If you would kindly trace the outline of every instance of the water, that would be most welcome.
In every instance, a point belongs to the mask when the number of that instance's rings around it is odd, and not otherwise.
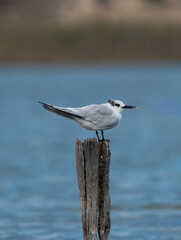
[[[42,101],[52,104],[75,107],[93,103],[101,103],[110,98],[123,100],[126,104],[139,106],[139,110],[125,110],[121,124],[117,127],[105,132],[105,136],[110,139],[111,155],[110,187],[112,204],[111,217],[112,224],[111,233],[111,239],[136,240],[156,240],[161,239],[176,240],[181,238],[181,149],[180,145],[181,135],[181,93],[181,64],[164,64],[158,63],[156,64],[125,64],[62,65],[0,65],[0,107],[1,111],[0,124],[0,239],[7,240],[77,240],[82,239],[81,217],[75,163],[75,138],[83,139],[95,136],[94,132],[82,129],[74,122],[45,111],[37,102]]]

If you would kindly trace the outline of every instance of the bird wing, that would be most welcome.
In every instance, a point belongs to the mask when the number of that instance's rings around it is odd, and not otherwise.
[[[115,122],[114,114],[113,111],[104,104],[98,105],[93,104],[93,105],[86,106],[82,108],[79,108],[78,111],[84,119],[85,120],[91,122],[96,126],[101,129],[102,128],[109,128],[113,126]]]
[[[115,116],[113,111],[108,107],[104,104],[98,105],[94,104],[90,105],[80,108],[64,108],[51,105],[42,102],[38,102],[47,110],[50,111],[70,119],[72,119],[76,121],[82,126],[88,129],[94,130],[92,129],[101,130],[108,129],[113,127],[117,125],[118,124],[118,120]]]
[[[67,109],[51,105],[41,102],[39,102],[46,110],[56,113],[67,118],[72,119],[83,119],[85,118],[75,113],[70,109]]]

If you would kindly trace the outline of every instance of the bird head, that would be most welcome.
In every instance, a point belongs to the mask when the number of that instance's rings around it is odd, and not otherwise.
[[[126,105],[121,101],[119,100],[108,100],[108,103],[112,105],[110,106],[113,106],[115,110],[116,110],[120,113],[125,109],[138,109],[138,107]]]

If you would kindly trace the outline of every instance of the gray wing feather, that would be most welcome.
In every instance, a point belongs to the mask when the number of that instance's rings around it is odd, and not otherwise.
[[[42,102],[38,102],[47,110],[53,112],[70,119],[76,120],[82,126],[88,129],[89,129],[89,125],[85,124],[89,122],[93,124],[90,128],[91,130],[94,125],[95,130],[96,129],[107,129],[117,125],[117,121],[115,121],[115,119],[113,111],[104,104],[98,105],[94,105],[96,104],[86,106],[81,108],[65,108],[53,106]]]
[[[84,119],[83,117],[79,115],[74,113],[70,110],[66,110],[66,109],[54,106],[41,102],[39,102],[46,110],[56,113],[67,118],[72,119],[78,118],[79,119]]]
[[[112,114],[113,116],[113,111],[109,108],[103,104],[99,105],[91,105],[81,108],[77,109],[79,110],[77,111],[81,113],[81,116],[83,116],[85,120],[92,122],[94,124],[99,127],[99,126],[103,127],[104,126],[108,126],[108,127],[112,125],[114,120],[111,117]]]

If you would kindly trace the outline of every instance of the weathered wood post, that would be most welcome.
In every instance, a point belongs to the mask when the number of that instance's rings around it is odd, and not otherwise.
[[[77,139],[76,142],[76,162],[79,191],[81,206],[82,216],[83,232],[84,240],[97,240],[99,235],[99,240],[109,240],[110,225],[110,207],[109,184],[110,153],[109,142],[108,140],[99,142],[98,143],[96,138],[88,139],[83,142]]]

